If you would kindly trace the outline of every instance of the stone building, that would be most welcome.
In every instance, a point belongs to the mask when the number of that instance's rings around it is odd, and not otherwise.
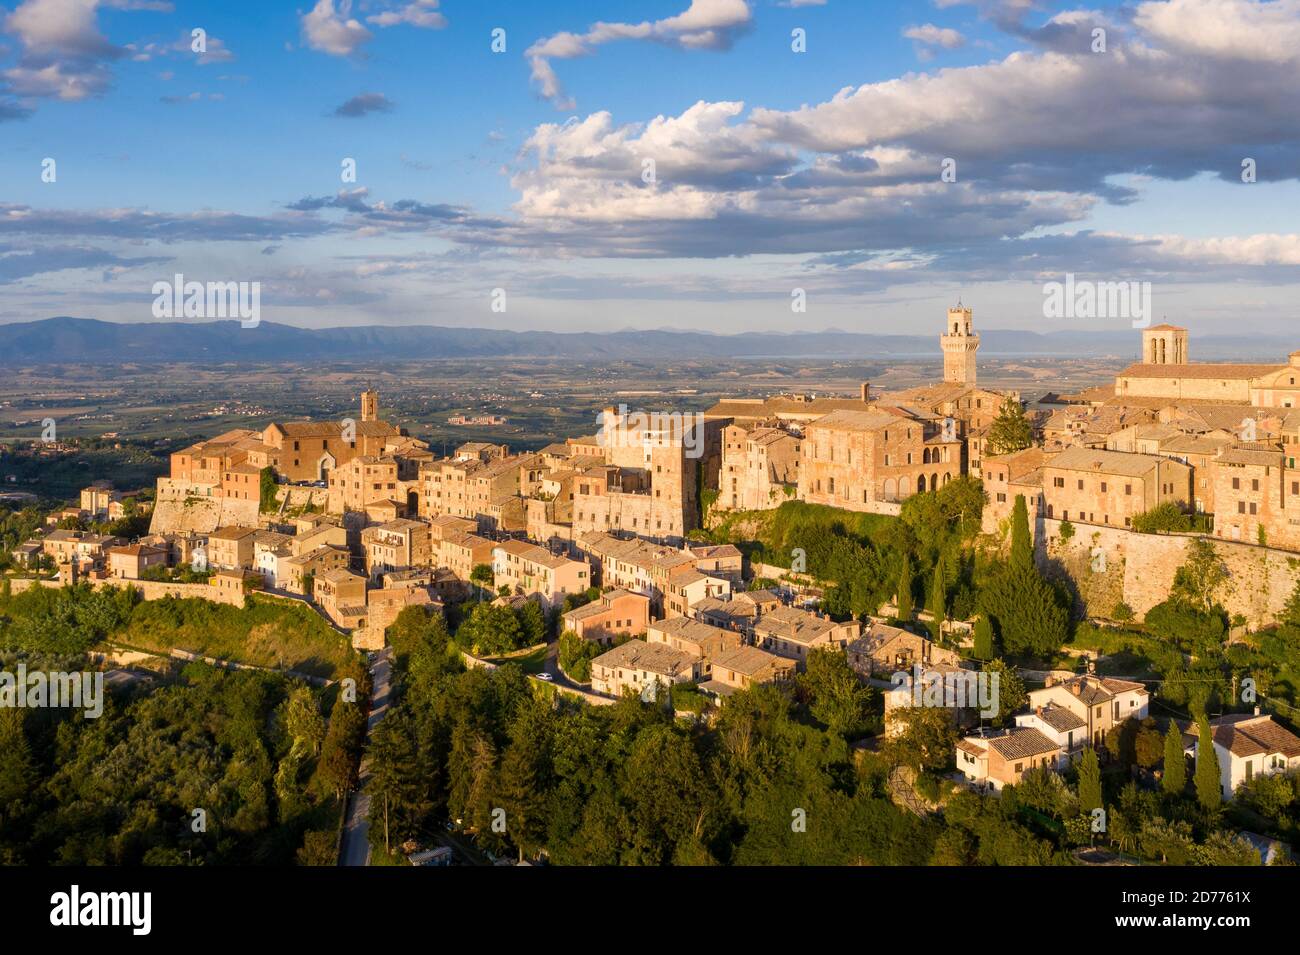
[[[799,499],[854,511],[891,512],[891,506],[913,494],[935,490],[962,474],[962,441],[952,429],[945,433],[943,422],[911,414],[900,408],[876,408],[866,411],[837,411],[824,416],[806,427],[800,454]]]
[[[1129,528],[1134,517],[1165,502],[1187,507],[1192,498],[1192,473],[1189,467],[1174,459],[1153,455],[1133,454],[1078,447],[1061,451],[1043,465],[1043,498],[1046,517],[1068,521]]]
[[[606,644],[612,643],[615,636],[623,635],[635,637],[645,633],[649,623],[650,600],[643,595],[616,588],[602,594],[594,600],[562,615],[562,627],[583,639]]]
[[[763,510],[778,507],[782,502],[793,498],[798,489],[801,436],[779,427],[753,426],[732,424],[723,429],[721,471],[717,498],[714,507],[723,510]]]

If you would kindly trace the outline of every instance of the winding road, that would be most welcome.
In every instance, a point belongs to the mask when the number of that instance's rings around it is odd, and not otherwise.
[[[363,757],[360,769],[358,786],[350,795],[346,820],[344,826],[339,861],[340,866],[364,866],[369,864],[370,848],[368,833],[369,823],[370,797],[366,790],[369,779],[368,757]],[[387,648],[377,654],[370,668],[372,683],[371,706],[368,720],[366,741],[368,749],[371,735],[388,708],[392,665],[391,648]]]

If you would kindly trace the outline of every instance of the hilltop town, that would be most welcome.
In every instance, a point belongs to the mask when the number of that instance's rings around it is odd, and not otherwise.
[[[629,697],[714,720],[737,694],[765,686],[793,688],[833,665],[853,675],[851,734],[885,752],[924,731],[924,713],[943,713],[945,749],[908,763],[918,781],[940,770],[982,793],[1023,785],[1038,769],[1077,775],[1080,764],[1157,733],[1152,693],[1165,699],[1165,760],[1193,759],[1212,741],[1219,799],[1231,800],[1250,779],[1300,769],[1300,739],[1288,728],[1290,661],[1276,675],[1273,713],[1233,693],[1172,694],[1151,671],[1123,673],[1123,628],[1146,617],[1145,641],[1171,612],[1200,627],[1222,618],[1217,649],[1293,619],[1300,576],[1300,477],[1292,450],[1300,438],[1300,350],[1278,365],[1192,363],[1186,330],[1166,323],[1141,330],[1143,360],[1120,371],[1113,385],[1051,396],[1041,409],[1026,409],[1018,392],[980,387],[974,310],[950,307],[941,332],[942,381],[884,392],[864,381],[850,398],[794,394],[722,400],[701,412],[604,408],[594,433],[522,453],[502,444],[471,440],[444,456],[385,417],[377,389],[363,391],[355,414],[333,420],[278,421],[204,437],[175,453],[152,493],[130,494],[101,479],[14,550],[11,586],[131,588],[147,601],[196,597],[240,608],[252,597],[303,605],[363,653],[379,653],[410,614],[449,620],[467,665],[525,664],[534,682],[573,700],[603,707]],[[1195,566],[1203,575],[1199,606],[1185,595]],[[105,527],[129,517],[139,534],[112,534]],[[777,540],[773,525],[806,522]],[[992,672],[1006,681],[981,701]],[[1189,646],[1192,667],[1205,652]]]

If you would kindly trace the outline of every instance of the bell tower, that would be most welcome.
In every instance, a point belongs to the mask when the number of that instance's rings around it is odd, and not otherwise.
[[[976,355],[980,341],[979,335],[973,332],[972,308],[962,306],[960,302],[956,306],[948,309],[945,331],[939,340],[944,356],[944,382],[956,383],[974,387],[976,383]]]
[[[1188,363],[1188,333],[1186,328],[1167,324],[1162,324],[1143,329],[1143,364],[1167,364],[1182,365]]]
[[[368,387],[361,395],[361,421],[366,422],[374,422],[379,420],[379,397],[378,392]]]

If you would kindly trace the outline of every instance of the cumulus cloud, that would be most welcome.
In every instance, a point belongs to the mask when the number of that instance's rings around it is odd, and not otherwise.
[[[1300,58],[1300,0],[1163,0],[1138,3],[1134,16],[1135,25],[1162,47],[1185,54],[1256,63],[1264,60],[1277,64],[1295,64]]]
[[[351,16],[351,0],[339,0],[337,9],[334,0],[317,0],[315,6],[301,17],[301,32],[304,43],[312,49],[335,56],[354,56],[373,36],[361,22]]]
[[[550,61],[592,55],[597,47],[616,40],[648,40],[688,50],[720,50],[729,48],[737,36],[752,27],[752,12],[747,0],[691,0],[689,7],[680,14],[656,21],[644,21],[640,23],[596,22],[584,33],[561,32],[537,41],[524,52],[531,69],[532,80],[541,94],[560,109],[571,109],[575,103],[566,94]]]
[[[110,43],[97,26],[98,8],[102,5],[124,6],[120,4],[101,4],[100,0],[25,0],[3,19],[4,30],[18,39],[23,50],[17,64],[3,71],[2,75],[9,92],[20,97],[51,98],[73,101],[99,95],[112,84],[108,64],[127,55],[127,50]]]

